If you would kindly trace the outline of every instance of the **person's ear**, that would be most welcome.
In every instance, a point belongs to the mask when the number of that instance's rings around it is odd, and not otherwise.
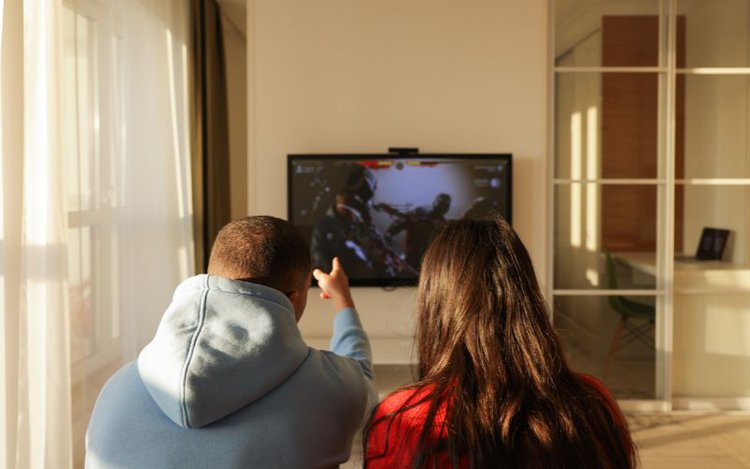
[[[307,302],[306,293],[300,290],[292,290],[286,293],[286,295],[289,299],[293,307],[295,319],[298,323],[304,311]]]
[[[298,299],[300,294],[299,290],[293,290],[289,291],[286,291],[285,294],[289,299],[292,304],[296,304],[297,299]]]

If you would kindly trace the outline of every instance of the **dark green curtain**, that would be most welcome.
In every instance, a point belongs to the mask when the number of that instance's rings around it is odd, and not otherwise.
[[[228,118],[225,59],[220,9],[215,0],[191,0],[192,70],[192,101],[193,109],[191,122],[192,138],[191,153],[193,193],[195,256],[196,273],[206,272],[210,250],[217,233],[230,219],[229,153]]]

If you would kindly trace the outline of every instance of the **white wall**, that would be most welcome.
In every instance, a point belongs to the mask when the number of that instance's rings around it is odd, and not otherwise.
[[[415,146],[426,152],[512,152],[514,156],[514,224],[529,249],[542,281],[547,263],[546,240],[546,120],[548,84],[547,2],[520,2],[509,0],[474,0],[460,3],[444,0],[364,0],[355,2],[340,0],[257,0],[248,2],[248,107],[253,113],[248,117],[249,153],[249,213],[286,217],[286,155],[290,153],[339,152],[384,152],[390,146]],[[377,362],[401,362],[409,359],[413,296],[411,288],[392,291],[358,288],[353,293],[373,342]],[[317,298],[314,288],[301,327],[310,344],[326,343],[330,332],[331,307]]]
[[[232,220],[247,215],[247,150],[248,146],[247,137],[247,43],[245,35],[241,29],[222,10],[222,22],[226,64],[229,138],[230,168],[230,213]]]

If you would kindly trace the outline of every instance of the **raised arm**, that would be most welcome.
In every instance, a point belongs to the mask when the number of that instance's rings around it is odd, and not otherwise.
[[[374,374],[372,364],[372,353],[369,339],[361,323],[357,312],[354,307],[354,303],[349,286],[348,278],[338,258],[334,256],[331,273],[327,273],[318,268],[312,272],[321,290],[320,296],[324,299],[331,299],[337,312],[334,321],[334,329],[330,344],[330,349],[334,354],[350,358],[357,364],[364,378],[366,397],[365,407],[359,422],[360,429],[367,421],[372,410],[378,402],[378,395],[374,383]]]
[[[339,355],[350,357],[358,361],[363,372],[368,378],[373,379],[372,362],[372,353],[369,340],[356,311],[350,289],[347,276],[338,258],[334,257],[331,272],[326,273],[320,269],[314,269],[313,274],[321,290],[320,296],[324,299],[331,299],[337,314],[334,320],[334,330],[330,345],[330,350]]]
[[[346,308],[354,308],[354,303],[352,298],[347,276],[338,258],[334,256],[330,274],[325,273],[324,271],[318,268],[313,271],[313,275],[321,289],[321,299],[332,299],[334,307],[337,311]]]

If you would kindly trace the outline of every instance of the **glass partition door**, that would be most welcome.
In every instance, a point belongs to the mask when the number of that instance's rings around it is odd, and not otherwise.
[[[736,398],[750,395],[750,374],[736,371],[750,368],[750,348],[743,345],[750,336],[750,240],[750,160],[747,140],[750,127],[750,79],[749,0],[711,2],[682,0],[618,1],[556,0],[554,4],[554,145],[552,185],[553,305],[555,323],[574,368],[602,378],[625,407],[667,409],[700,406],[736,406]],[[729,231],[723,251],[712,260],[695,260],[704,227]],[[713,379],[705,380],[707,368]]]

